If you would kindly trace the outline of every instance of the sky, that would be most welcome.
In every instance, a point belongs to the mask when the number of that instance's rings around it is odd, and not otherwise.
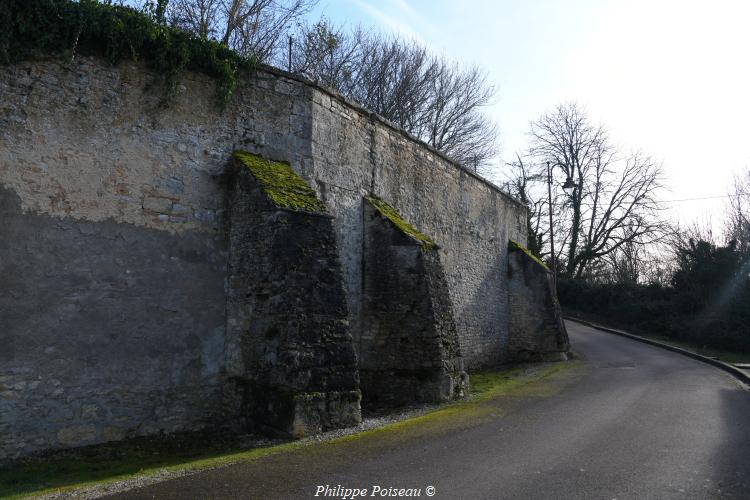
[[[444,57],[482,66],[497,89],[496,97],[488,112],[500,127],[501,161],[509,161],[527,146],[529,123],[560,103],[575,101],[585,108],[593,122],[604,124],[623,151],[644,151],[663,164],[666,176],[663,200],[678,200],[727,195],[734,174],[750,168],[750,0],[461,0],[321,0],[310,17],[324,16],[337,24],[358,24],[414,38]],[[668,216],[681,223],[711,224],[718,230],[727,198],[666,203]]]

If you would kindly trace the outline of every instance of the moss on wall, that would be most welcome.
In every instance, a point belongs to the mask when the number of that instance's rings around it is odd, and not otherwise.
[[[318,199],[315,192],[299,175],[294,172],[288,163],[269,161],[257,155],[242,151],[235,151],[233,156],[241,165],[249,171],[258,182],[266,195],[277,207],[316,213],[328,213],[326,205]]]
[[[509,240],[509,249],[514,250],[518,250],[524,253],[541,266],[547,271],[549,271],[548,267],[541,259],[536,256],[529,250],[525,247],[521,245],[517,242],[513,240]]]
[[[392,223],[403,233],[419,241],[422,247],[426,249],[437,247],[437,244],[430,238],[419,231],[401,217],[399,213],[391,206],[384,201],[374,196],[367,196],[366,199],[378,212]]]

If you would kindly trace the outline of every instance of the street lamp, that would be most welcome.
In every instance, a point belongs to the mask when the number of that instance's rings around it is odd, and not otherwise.
[[[577,186],[577,184],[573,182],[573,179],[569,176],[568,176],[565,182],[562,187],[562,188],[566,193],[570,194]]]
[[[557,289],[556,272],[554,243],[553,222],[552,213],[553,209],[552,204],[552,195],[551,191],[552,183],[552,179],[550,162],[547,161],[548,186],[549,206],[550,245],[551,251],[551,261],[550,259],[554,293],[557,294]],[[565,182],[562,187],[567,194],[570,194],[577,186],[570,175],[568,175]],[[562,166],[559,162],[556,165]]]

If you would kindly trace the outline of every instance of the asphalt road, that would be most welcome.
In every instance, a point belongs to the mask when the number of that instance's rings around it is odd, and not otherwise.
[[[678,354],[568,322],[573,349],[586,359],[585,366],[547,383],[544,389],[495,402],[489,410],[462,416],[462,420],[424,430],[395,432],[333,445],[321,445],[173,480],[119,495],[125,498],[314,498],[319,485],[367,488],[370,496],[374,487],[421,488],[421,498],[427,498],[427,486],[434,486],[435,498],[581,499],[750,498],[750,395],[722,371]]]

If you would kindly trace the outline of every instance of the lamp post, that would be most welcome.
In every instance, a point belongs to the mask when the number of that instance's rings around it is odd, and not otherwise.
[[[552,276],[554,292],[557,293],[556,264],[556,256],[554,248],[553,212],[551,186],[552,188],[552,183],[551,166],[549,161],[547,161],[548,186],[549,206],[549,216],[550,238],[551,260],[550,258]],[[570,190],[574,190],[577,186],[573,181],[572,177],[568,175],[565,182],[562,187],[567,194]],[[559,162],[554,165],[557,166],[562,166]]]

